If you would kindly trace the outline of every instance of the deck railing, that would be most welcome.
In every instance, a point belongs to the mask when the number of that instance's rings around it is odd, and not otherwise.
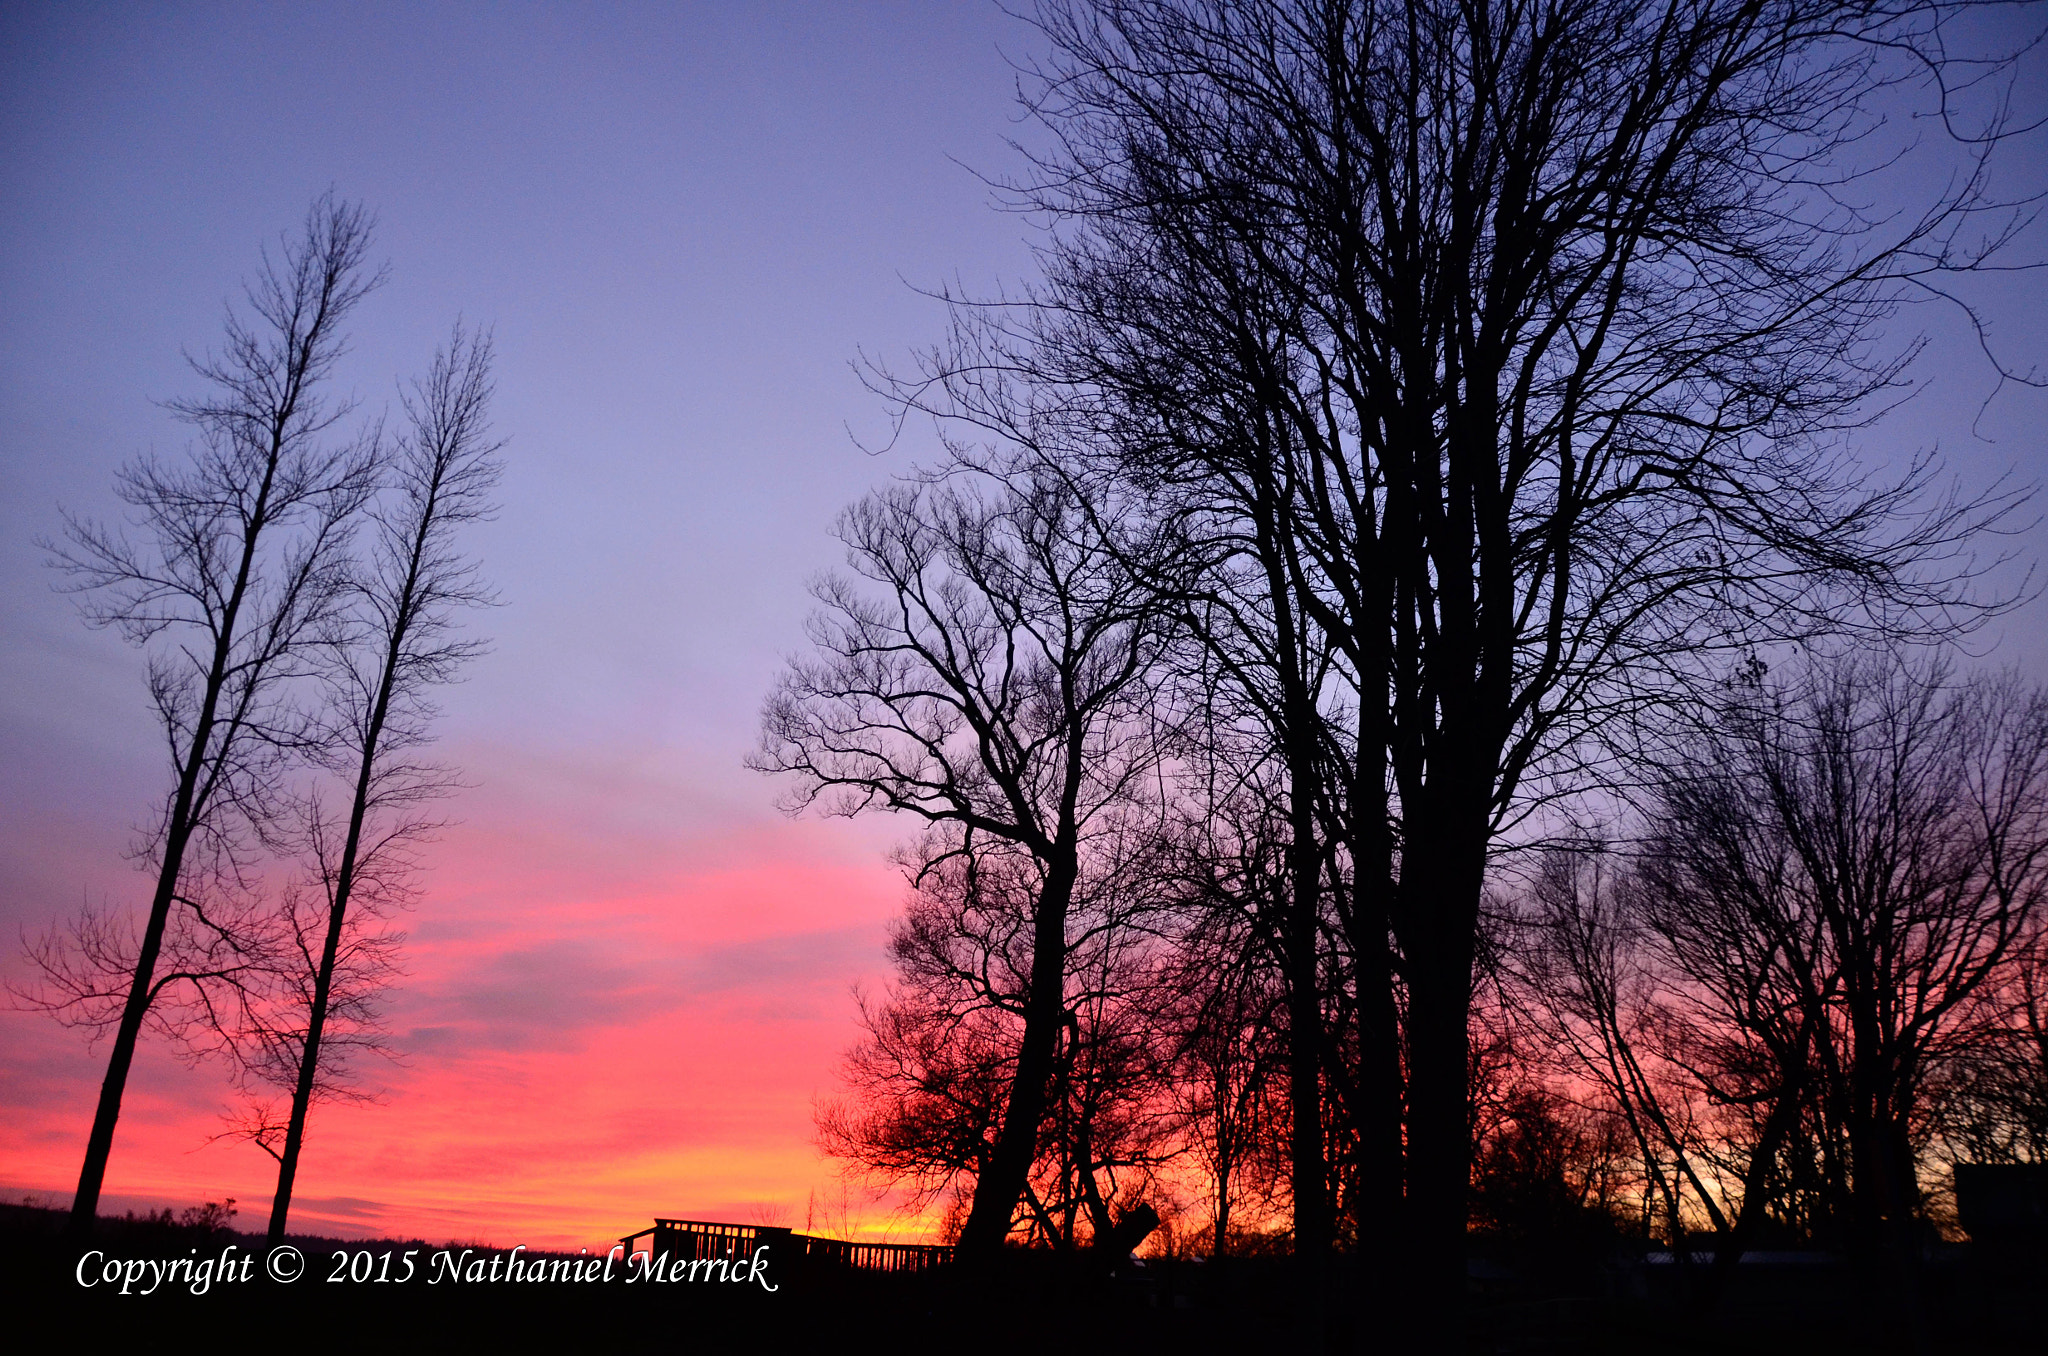
[[[920,1272],[951,1263],[955,1251],[951,1246],[857,1242],[799,1234],[785,1227],[657,1218],[652,1226],[619,1239],[631,1253],[642,1238],[650,1239],[648,1249],[673,1261],[724,1258],[738,1260],[751,1257],[758,1246],[766,1243],[774,1260],[793,1259],[801,1265],[891,1273]]]

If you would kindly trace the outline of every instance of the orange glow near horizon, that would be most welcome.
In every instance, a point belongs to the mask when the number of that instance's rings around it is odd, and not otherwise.
[[[832,1090],[839,1057],[856,1036],[850,987],[883,979],[886,923],[899,904],[901,881],[881,860],[744,865],[749,844],[728,839],[701,872],[669,862],[613,863],[605,898],[575,893],[551,835],[464,832],[433,876],[402,955],[408,971],[387,1022],[404,1064],[365,1070],[385,1091],[376,1102],[315,1107],[291,1215],[293,1232],[570,1248],[610,1242],[661,1215],[825,1228],[816,1203],[830,1201],[833,1230],[914,1242],[933,1226],[848,1192],[813,1144],[813,1103]],[[276,1177],[273,1162],[252,1144],[210,1140],[234,1095],[217,1068],[183,1069],[160,1040],[140,1051],[124,1102],[103,1208],[108,1212],[236,1198],[241,1229],[262,1228]],[[7,1014],[36,1086],[18,1089],[0,1139],[0,1190],[64,1203],[74,1181],[104,1057],[39,1015]]]

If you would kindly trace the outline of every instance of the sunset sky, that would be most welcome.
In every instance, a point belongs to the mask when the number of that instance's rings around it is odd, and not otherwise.
[[[803,1225],[813,1193],[839,1226],[839,1179],[813,1146],[812,1108],[855,1035],[853,986],[878,986],[903,885],[884,854],[909,825],[783,817],[772,782],[741,767],[779,662],[802,643],[806,580],[839,559],[827,529],[839,506],[933,453],[920,427],[887,451],[888,411],[859,381],[860,355],[899,363],[942,334],[944,309],[917,289],[953,284],[979,294],[1032,277],[1031,221],[995,209],[984,179],[1016,171],[1013,62],[1037,52],[1035,34],[990,3],[903,0],[891,4],[6,6],[0,9],[0,977],[27,983],[20,945],[90,901],[145,904],[147,881],[124,857],[167,779],[136,651],[83,625],[34,544],[60,527],[59,507],[113,517],[113,473],[138,451],[178,452],[187,434],[157,403],[198,389],[182,357],[218,340],[223,302],[323,190],[368,204],[391,281],[359,310],[341,384],[374,411],[426,360],[458,315],[496,331],[498,432],[509,440],[500,516],[471,539],[505,605],[475,623],[494,648],[445,699],[439,753],[469,781],[431,858],[389,1018],[404,1065],[376,1070],[378,1103],[316,1109],[293,1204],[295,1230],[577,1245],[629,1233],[657,1214]],[[103,1209],[236,1197],[251,1228],[266,1215],[275,1167],[253,1146],[209,1142],[232,1095],[221,1071],[146,1042],[127,1088]],[[1965,484],[2041,479],[2048,400],[1995,380],[1949,313],[1904,316],[1933,333],[1924,394],[1867,440],[1874,465],[1938,443]],[[69,1201],[105,1056],[41,1014],[0,1009],[0,1193]],[[2006,352],[2032,363],[2048,350],[2040,279],[2022,277],[1985,296]],[[1981,648],[2043,675],[2048,614],[2037,602],[1982,638]],[[2015,190],[2043,187],[2039,137],[2014,157]],[[916,1238],[921,1226],[867,1206],[867,1227]],[[2048,538],[2037,525],[2005,543],[2037,561]]]

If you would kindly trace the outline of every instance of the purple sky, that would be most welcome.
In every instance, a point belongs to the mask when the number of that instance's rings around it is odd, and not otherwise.
[[[826,529],[839,506],[932,450],[923,429],[879,458],[854,447],[887,433],[886,413],[849,365],[859,352],[897,360],[941,334],[943,309],[912,289],[958,278],[973,292],[1030,277],[1029,223],[998,211],[977,175],[1014,168],[1013,56],[1036,51],[1034,34],[990,4],[60,6],[12,3],[0,10],[0,940],[0,977],[21,978],[16,931],[37,932],[88,896],[135,899],[141,879],[120,857],[163,777],[133,651],[81,625],[33,541],[57,529],[57,505],[108,516],[115,467],[141,449],[177,450],[185,434],[154,402],[196,389],[180,356],[217,340],[223,301],[324,189],[372,206],[392,281],[359,311],[343,383],[374,408],[429,357],[456,315],[496,328],[499,431],[510,439],[500,518],[473,538],[506,605],[480,622],[496,648],[444,702],[443,753],[474,781],[438,851],[394,1024],[421,1054],[384,1107],[350,1112],[301,1180],[337,1228],[604,1230],[616,1214],[794,1208],[832,1175],[809,1150],[808,1105],[854,1032],[848,985],[877,979],[898,888],[881,852],[904,826],[784,821],[769,782],[740,768],[779,659],[800,643],[807,578],[838,560]],[[2044,476],[2048,399],[2010,386],[1986,408],[1994,377],[1950,314],[1915,311],[1935,340],[1920,373],[1930,389],[1866,440],[1877,462],[1939,443],[1966,484]],[[250,1149],[197,1149],[226,1095],[216,1072],[186,1072],[157,1049],[141,1059],[108,1190],[131,1199],[268,1198],[263,1161]],[[42,1017],[0,1011],[0,1190],[69,1190],[102,1062]],[[568,1110],[681,1135],[677,1156],[594,1150],[581,1177],[523,1197],[466,1195],[464,1161],[521,1141],[466,1139],[484,1108],[515,1129]],[[2048,357],[2043,278],[2020,274],[1981,291],[2005,354],[2023,366]],[[2035,604],[2003,627],[1999,655],[2048,677],[2048,611]],[[2039,135],[2007,157],[2011,192],[2048,187]],[[454,1163],[396,1183],[391,1156],[424,1136]],[[664,1066],[619,1051],[618,1033],[655,1030]],[[2036,528],[2008,544],[2038,560],[2048,536]],[[708,1034],[724,1022],[747,1028],[717,1055]],[[2037,63],[2022,98],[2047,108]]]

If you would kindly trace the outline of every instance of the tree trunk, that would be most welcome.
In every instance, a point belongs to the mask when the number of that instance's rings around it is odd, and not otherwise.
[[[311,1011],[283,1149],[279,1159],[279,1174],[267,1231],[267,1243],[274,1247],[283,1241],[308,1111],[317,1073],[320,1050],[340,938],[345,919],[361,813],[360,806],[350,830],[348,852],[331,907]]]
[[[973,1203],[958,1244],[962,1258],[987,1262],[998,1256],[1008,1234],[1013,1210],[1023,1194],[1036,1149],[1059,1034],[1065,1015],[1066,920],[1078,874],[1078,857],[1070,847],[1054,862],[1037,903],[1030,993],[1026,1001],[1025,1025],[1003,1122],[987,1172],[976,1182]]]
[[[1364,710],[1362,692],[1355,781],[1350,796],[1353,882],[1349,922],[1360,1045],[1356,1126],[1360,1152],[1362,1207],[1357,1224],[1357,1286],[1352,1301],[1358,1349],[1377,1351],[1383,1345],[1383,1316],[1393,1308],[1392,1276],[1400,1254],[1397,1241],[1404,1230],[1403,1064],[1389,935],[1393,903],[1393,848],[1386,789],[1388,755],[1383,720],[1371,719]]]
[[[1439,830],[1412,834],[1404,852],[1403,911],[1411,937],[1406,946],[1409,984],[1409,1109],[1407,1214],[1414,1267],[1409,1311],[1414,1325],[1410,1340],[1429,1350],[1458,1351],[1463,1341],[1466,1272],[1465,1249],[1471,1164],[1469,1061],[1474,930],[1484,873],[1486,837],[1482,826],[1457,825],[1443,812]]]
[[[128,1075],[143,1023],[153,996],[153,977],[177,883],[186,836],[182,812],[189,799],[189,786],[182,786],[173,835],[167,839],[159,880],[137,959],[136,969],[111,1052],[67,1226],[67,1238],[76,1243],[91,1235]]]

